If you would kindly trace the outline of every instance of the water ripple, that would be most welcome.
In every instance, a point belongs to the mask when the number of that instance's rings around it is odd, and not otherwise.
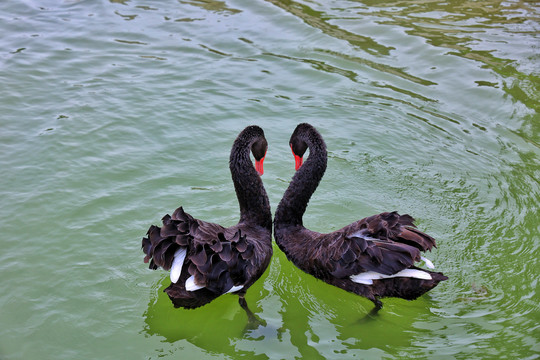
[[[180,1],[166,4],[119,0],[101,2],[51,0],[0,3],[1,52],[0,125],[0,188],[3,249],[0,255],[2,324],[0,347],[7,358],[43,358],[52,353],[57,359],[139,357],[237,358],[373,358],[441,357],[456,358],[534,358],[538,353],[538,276],[540,177],[538,38],[540,8],[532,1],[457,2],[379,1]],[[263,127],[270,145],[263,179],[274,210],[295,170],[287,142],[296,123],[311,121],[325,137],[329,152],[328,169],[304,216],[307,227],[329,232],[361,217],[389,209],[411,214],[439,243],[429,257],[450,279],[414,302],[386,298],[383,312],[370,317],[371,302],[317,281],[294,267],[277,248],[267,274],[248,291],[247,302],[266,325],[245,331],[246,317],[232,294],[194,311],[173,309],[165,293],[167,273],[149,271],[143,263],[139,244],[148,226],[181,205],[198,217],[230,225],[238,221],[238,207],[228,169],[228,154],[233,139],[244,126],[255,123]]]

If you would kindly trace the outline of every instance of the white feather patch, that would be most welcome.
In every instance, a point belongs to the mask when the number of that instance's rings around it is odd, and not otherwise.
[[[245,286],[241,285],[237,285],[239,286],[234,286],[228,291],[225,293],[232,293],[240,290]]]
[[[362,238],[366,240],[373,241],[380,241],[380,239],[374,238],[366,235],[366,229],[363,229],[349,235],[347,236],[352,237],[357,237]]]
[[[186,280],[185,287],[187,291],[195,291],[203,288],[206,286],[202,286],[195,283],[195,279],[193,275]]]
[[[379,273],[371,272],[366,272],[350,276],[350,279],[354,282],[366,285],[372,285],[373,283],[373,279],[369,276],[373,276],[373,274],[377,274]],[[383,274],[378,274],[381,275]]]
[[[378,280],[382,279],[398,277],[407,277],[428,280],[432,279],[430,274],[424,271],[413,269],[405,269],[395,274],[387,275],[383,274],[372,271],[365,272],[355,275],[350,276],[350,279],[354,282],[366,285],[372,285],[374,280]]]
[[[186,248],[179,248],[174,254],[174,259],[171,267],[170,274],[170,278],[171,282],[176,283],[178,280],[181,274],[181,272],[184,262],[186,256],[187,250]]]
[[[415,269],[405,269],[391,276],[394,277],[405,277],[416,278],[426,280],[431,280],[432,278],[430,274],[424,271]]]
[[[428,259],[423,256],[421,256],[421,260],[424,261],[424,262],[428,268],[432,269],[436,268],[435,267],[432,261]]]

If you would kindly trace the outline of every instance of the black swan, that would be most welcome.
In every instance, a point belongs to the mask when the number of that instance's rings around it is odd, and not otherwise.
[[[240,219],[237,225],[226,228],[220,225],[193,218],[180,207],[171,216],[167,214],[162,219],[163,223],[162,227],[152,225],[142,240],[142,248],[145,254],[144,263],[150,261],[149,268],[154,270],[159,267],[170,271],[171,284],[165,290],[175,307],[191,309],[205,305],[223,294],[232,293],[239,295],[239,303],[252,321],[255,317],[248,307],[244,297],[248,288],[262,275],[268,266],[272,255],[272,222],[269,200],[260,177],[263,173],[263,163],[267,149],[267,142],[262,129],[257,126],[248,126],[238,135],[231,149],[229,165],[240,209]],[[250,150],[255,158],[255,168],[250,158]]]
[[[415,262],[424,261],[427,267],[433,268],[433,264],[421,255],[421,251],[431,250],[436,243],[432,237],[416,229],[413,223],[414,219],[408,215],[400,215],[396,212],[386,212],[359,220],[339,230],[327,234],[323,234],[306,229],[303,225],[302,218],[311,197],[324,174],[327,164],[327,152],[325,142],[317,130],[309,124],[304,123],[297,126],[290,139],[290,144],[295,160],[297,171],[276,210],[274,221],[274,236],[277,244],[291,262],[305,272],[327,283],[367,298],[375,304],[375,312],[383,306],[379,299],[385,297],[397,297],[409,300],[415,299],[436,286],[439,282],[448,279],[444,274],[417,268]],[[309,156],[302,166],[303,155],[309,147]]]

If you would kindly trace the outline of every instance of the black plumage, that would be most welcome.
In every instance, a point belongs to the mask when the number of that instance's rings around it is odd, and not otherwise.
[[[279,247],[298,268],[330,284],[370,299],[379,309],[382,305],[379,299],[386,297],[398,297],[410,300],[414,299],[436,286],[439,282],[448,279],[441,273],[421,269],[422,273],[417,273],[415,263],[421,261],[421,252],[431,250],[435,245],[435,240],[430,236],[416,229],[413,218],[408,215],[400,215],[396,212],[386,212],[361,219],[339,230],[326,234],[311,231],[303,226],[302,219],[308,203],[324,174],[327,164],[327,154],[326,145],[321,135],[313,126],[305,123],[297,126],[290,139],[290,145],[295,157],[297,171],[277,208],[274,220],[274,236]],[[408,277],[387,277],[408,269],[426,278]],[[355,275],[371,273],[382,274],[382,279],[358,280]],[[303,165],[303,155],[309,147],[309,157]]]
[[[232,146],[229,165],[240,208],[240,219],[237,225],[226,228],[221,225],[200,220],[191,216],[180,207],[173,212],[172,216],[167,214],[163,218],[161,227],[152,225],[142,241],[142,248],[145,255],[144,261],[149,263],[149,268],[154,270],[160,267],[166,270],[171,270],[176,252],[185,250],[185,257],[178,280],[164,290],[169,296],[175,307],[197,308],[230,291],[240,296],[239,302],[251,318],[253,314],[248,309],[244,296],[247,290],[264,272],[268,266],[272,255],[271,235],[272,223],[269,201],[260,176],[263,170],[263,161],[266,154],[267,144],[263,130],[257,126],[249,126],[240,133]],[[191,277],[198,289],[190,291],[186,287],[186,281]],[[255,168],[250,158],[251,151],[256,161]]]

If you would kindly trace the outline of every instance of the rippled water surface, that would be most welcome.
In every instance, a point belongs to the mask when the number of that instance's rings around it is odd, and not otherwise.
[[[0,359],[209,359],[403,359],[412,358],[461,359],[540,359],[539,251],[540,245],[540,5],[534,1],[439,1],[249,0],[125,1],[28,0],[0,2],[0,169],[0,221],[2,230],[0,260]],[[308,121],[319,129],[329,146],[329,167],[305,214],[305,225],[324,233],[376,212],[395,210],[415,216],[418,226],[438,239],[438,248],[429,256],[450,279],[414,302],[387,298],[379,315],[368,316],[372,303],[318,281],[296,269],[277,248],[267,273],[248,291],[247,302],[265,324],[250,330],[236,296],[227,295],[198,310],[174,309],[163,290],[169,282],[166,272],[147,270],[139,244],[148,227],[182,204],[193,216],[230,226],[238,221],[238,207],[228,168],[228,156],[233,139],[248,123],[263,126],[270,145],[263,179],[274,210],[295,170],[287,141],[297,123]]]

